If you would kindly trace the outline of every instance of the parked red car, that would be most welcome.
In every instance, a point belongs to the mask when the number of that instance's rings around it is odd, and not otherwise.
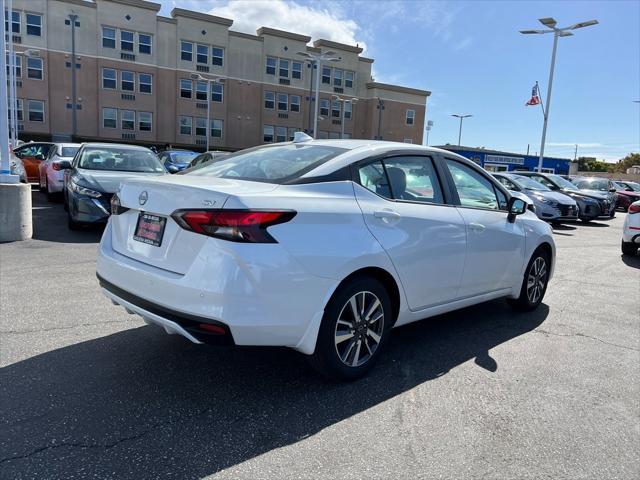
[[[626,212],[631,204],[639,200],[640,200],[640,186],[636,187],[638,185],[633,182],[619,181],[615,181],[611,183],[613,183],[616,189],[617,197],[617,208],[621,208]]]
[[[39,164],[46,159],[52,147],[56,146],[52,143],[46,142],[29,142],[17,147],[13,150],[13,154],[22,160],[27,177],[28,182],[38,182],[40,178],[39,171]]]

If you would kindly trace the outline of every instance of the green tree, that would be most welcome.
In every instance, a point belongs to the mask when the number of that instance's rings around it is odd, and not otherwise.
[[[631,153],[626,156],[618,161],[617,163],[613,164],[613,169],[610,171],[623,173],[627,171],[626,170],[634,165],[640,165],[640,153]]]

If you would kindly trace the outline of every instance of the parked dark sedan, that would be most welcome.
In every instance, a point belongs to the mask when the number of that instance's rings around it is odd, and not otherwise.
[[[190,162],[196,157],[198,156],[198,153],[186,150],[166,150],[159,154],[160,160],[169,173],[176,173],[189,167]]]
[[[609,211],[609,217],[614,218],[618,201],[617,188],[612,181],[606,178],[596,177],[575,177],[572,181],[580,190],[590,194],[600,194],[605,196],[610,202],[612,207]]]

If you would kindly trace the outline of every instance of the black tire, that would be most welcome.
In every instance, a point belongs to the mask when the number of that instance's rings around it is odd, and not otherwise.
[[[319,332],[314,353],[308,357],[309,363],[320,373],[333,381],[353,381],[366,375],[373,367],[386,343],[392,326],[395,321],[389,294],[381,283],[370,277],[357,277],[340,286],[326,306]],[[375,303],[376,299],[380,304],[370,313],[370,317],[367,322],[362,312],[366,313]],[[356,310],[362,310],[358,316],[354,315],[351,302],[355,296]],[[341,342],[335,341],[341,335],[347,337]],[[360,295],[364,295],[365,300],[363,308]],[[381,320],[373,322],[382,313]],[[349,322],[353,328],[348,327]]]
[[[637,245],[631,242],[626,242],[622,241],[621,244],[621,250],[623,255],[634,256],[636,255],[638,249]]]
[[[82,223],[74,221],[72,218],[71,214],[68,210],[68,216],[67,214],[68,220],[68,226],[69,230],[76,231],[80,230],[83,226]]]
[[[542,301],[546,292],[549,277],[550,265],[550,259],[548,253],[542,249],[538,249],[533,254],[526,268],[522,283],[519,297],[515,299],[506,299],[513,309],[517,311],[531,311],[537,308]],[[529,285],[529,279],[531,275],[534,278],[533,287],[537,287],[537,295],[532,295]],[[544,275],[539,275],[537,271],[541,270],[540,263],[540,258],[543,263],[544,269]]]
[[[590,223],[592,220],[592,218],[588,217],[580,217],[579,219],[584,223]]]

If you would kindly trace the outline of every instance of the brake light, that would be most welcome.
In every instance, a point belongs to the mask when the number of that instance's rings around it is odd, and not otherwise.
[[[110,202],[111,210],[111,214],[114,215],[118,215],[123,213],[129,210],[129,208],[121,206],[120,200],[116,192],[111,198]]]
[[[254,243],[278,243],[268,232],[267,227],[288,222],[296,215],[296,211],[288,210],[273,211],[255,210],[221,210],[179,210],[173,213],[172,217],[183,229],[209,236],[237,242]]]
[[[59,163],[53,162],[52,161],[51,165],[53,169],[53,170],[60,171],[61,169],[61,167]]]
[[[640,213],[640,203],[635,202],[630,205],[628,209],[628,213],[632,214],[635,213]]]

